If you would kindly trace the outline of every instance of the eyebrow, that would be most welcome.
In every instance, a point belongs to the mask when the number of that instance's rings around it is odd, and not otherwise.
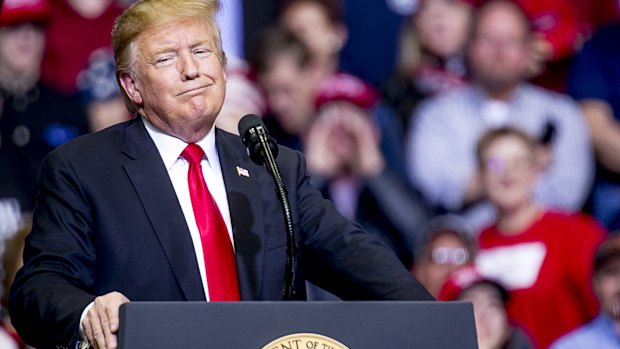
[[[176,44],[163,44],[162,46],[158,47],[154,50],[151,53],[152,56],[168,52],[175,51],[177,48]],[[209,46],[210,49],[212,45],[211,46],[210,40],[206,39],[199,39],[191,43],[190,48],[194,48],[198,46],[205,45]]]

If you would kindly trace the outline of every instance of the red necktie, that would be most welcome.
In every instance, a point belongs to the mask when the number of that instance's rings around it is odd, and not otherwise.
[[[188,181],[192,205],[201,239],[203,249],[205,266],[209,292],[210,301],[236,301],[240,300],[235,257],[226,226],[221,214],[205,182],[200,163],[205,154],[201,147],[195,144],[189,144],[181,154],[190,163],[188,175]]]

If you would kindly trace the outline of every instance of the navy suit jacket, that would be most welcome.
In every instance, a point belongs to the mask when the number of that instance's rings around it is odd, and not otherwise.
[[[199,301],[205,299],[190,234],[171,182],[157,148],[139,118],[96,133],[78,138],[52,152],[43,165],[40,177],[40,191],[34,215],[33,229],[26,242],[23,267],[17,275],[10,294],[10,310],[13,323],[26,342],[38,348],[73,346],[76,341],[80,316],[84,308],[97,296],[117,290],[133,301]],[[337,213],[332,204],[310,185],[301,153],[281,147],[277,162],[289,196],[299,249],[296,282],[297,298],[305,299],[304,279],[307,279],[345,299],[433,299],[405,269],[396,257],[372,236]],[[216,129],[216,141],[231,214],[241,295],[242,300],[281,300],[284,283],[286,233],[284,220],[273,180],[265,168],[252,163],[239,136]],[[249,177],[239,175],[237,167],[248,170]]]

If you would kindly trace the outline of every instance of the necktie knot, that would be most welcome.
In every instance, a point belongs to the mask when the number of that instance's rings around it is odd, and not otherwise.
[[[192,164],[200,164],[200,163],[203,158],[205,154],[201,147],[194,143],[191,143],[185,148],[181,155],[183,157]]]

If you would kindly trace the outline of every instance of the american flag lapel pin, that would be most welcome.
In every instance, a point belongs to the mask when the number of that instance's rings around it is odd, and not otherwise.
[[[236,166],[237,172],[239,177],[240,176],[247,177],[249,178],[249,174],[248,170],[243,168],[239,166]]]

